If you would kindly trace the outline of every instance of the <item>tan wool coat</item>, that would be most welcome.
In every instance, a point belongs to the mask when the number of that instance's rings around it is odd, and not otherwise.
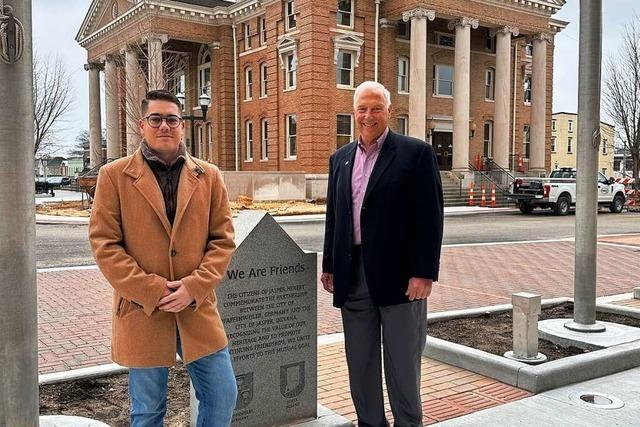
[[[161,190],[154,175],[139,149],[135,154],[113,161],[100,169],[89,227],[90,244],[98,266],[113,288],[112,358],[114,362],[129,367],[157,367],[174,365],[176,357],[176,332],[179,331],[184,361],[188,363],[224,348],[228,342],[217,307],[215,287],[222,279],[234,250],[232,217],[222,176],[216,167],[187,155],[181,172],[178,189],[176,214],[173,226],[168,222]],[[158,310],[157,305],[168,281],[181,280],[196,302],[177,314]]]

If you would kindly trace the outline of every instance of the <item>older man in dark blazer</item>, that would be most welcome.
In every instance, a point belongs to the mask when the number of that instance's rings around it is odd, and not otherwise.
[[[426,340],[426,300],[438,276],[443,226],[443,206],[442,187],[434,151],[430,145],[421,140],[396,134],[388,129],[391,106],[389,92],[380,83],[364,82],[356,90],[354,97],[354,112],[360,135],[357,140],[339,149],[330,159],[322,280],[324,288],[333,294],[334,306],[341,308],[351,391],[360,426],[386,426],[382,386],[382,360],[380,348],[383,342],[385,377],[395,426],[422,426],[422,416],[420,390],[421,356]]]

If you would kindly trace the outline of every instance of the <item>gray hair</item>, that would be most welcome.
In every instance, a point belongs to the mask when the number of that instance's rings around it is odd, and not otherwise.
[[[383,99],[385,107],[388,108],[391,104],[391,96],[389,91],[381,84],[377,82],[371,81],[365,81],[358,86],[355,91],[353,99],[355,109],[357,100],[362,93],[362,92],[369,91],[377,92]]]

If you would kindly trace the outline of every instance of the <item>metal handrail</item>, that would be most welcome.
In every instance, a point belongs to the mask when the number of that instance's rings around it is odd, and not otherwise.
[[[488,170],[480,170],[470,162],[469,165],[470,169],[479,174],[475,174],[475,184],[480,185],[484,179],[485,179],[494,184],[499,191],[504,195],[509,194],[509,187],[515,178],[506,170],[498,165],[491,159],[487,158],[483,158],[483,164]]]

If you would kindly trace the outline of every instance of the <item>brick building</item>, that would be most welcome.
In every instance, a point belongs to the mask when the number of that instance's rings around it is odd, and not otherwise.
[[[90,127],[96,141],[103,123],[99,100],[105,96],[108,157],[113,159],[135,149],[140,141],[136,129],[138,99],[147,88],[166,88],[185,95],[185,115],[202,116],[199,99],[204,92],[212,101],[205,121],[195,121],[195,142],[187,128],[188,146],[196,155],[219,165],[224,170],[326,172],[328,156],[357,135],[351,107],[354,89],[361,81],[377,79],[391,91],[394,108],[390,125],[395,131],[419,137],[434,145],[442,169],[465,174],[476,155],[491,157],[500,165],[508,169],[516,156],[524,156],[531,172],[549,170],[554,35],[568,24],[552,18],[566,0],[245,0],[235,3],[219,0],[93,0],[76,39],[87,51],[90,92]],[[100,164],[100,152],[96,150],[91,164]],[[100,91],[100,75],[104,70],[105,92]]]

